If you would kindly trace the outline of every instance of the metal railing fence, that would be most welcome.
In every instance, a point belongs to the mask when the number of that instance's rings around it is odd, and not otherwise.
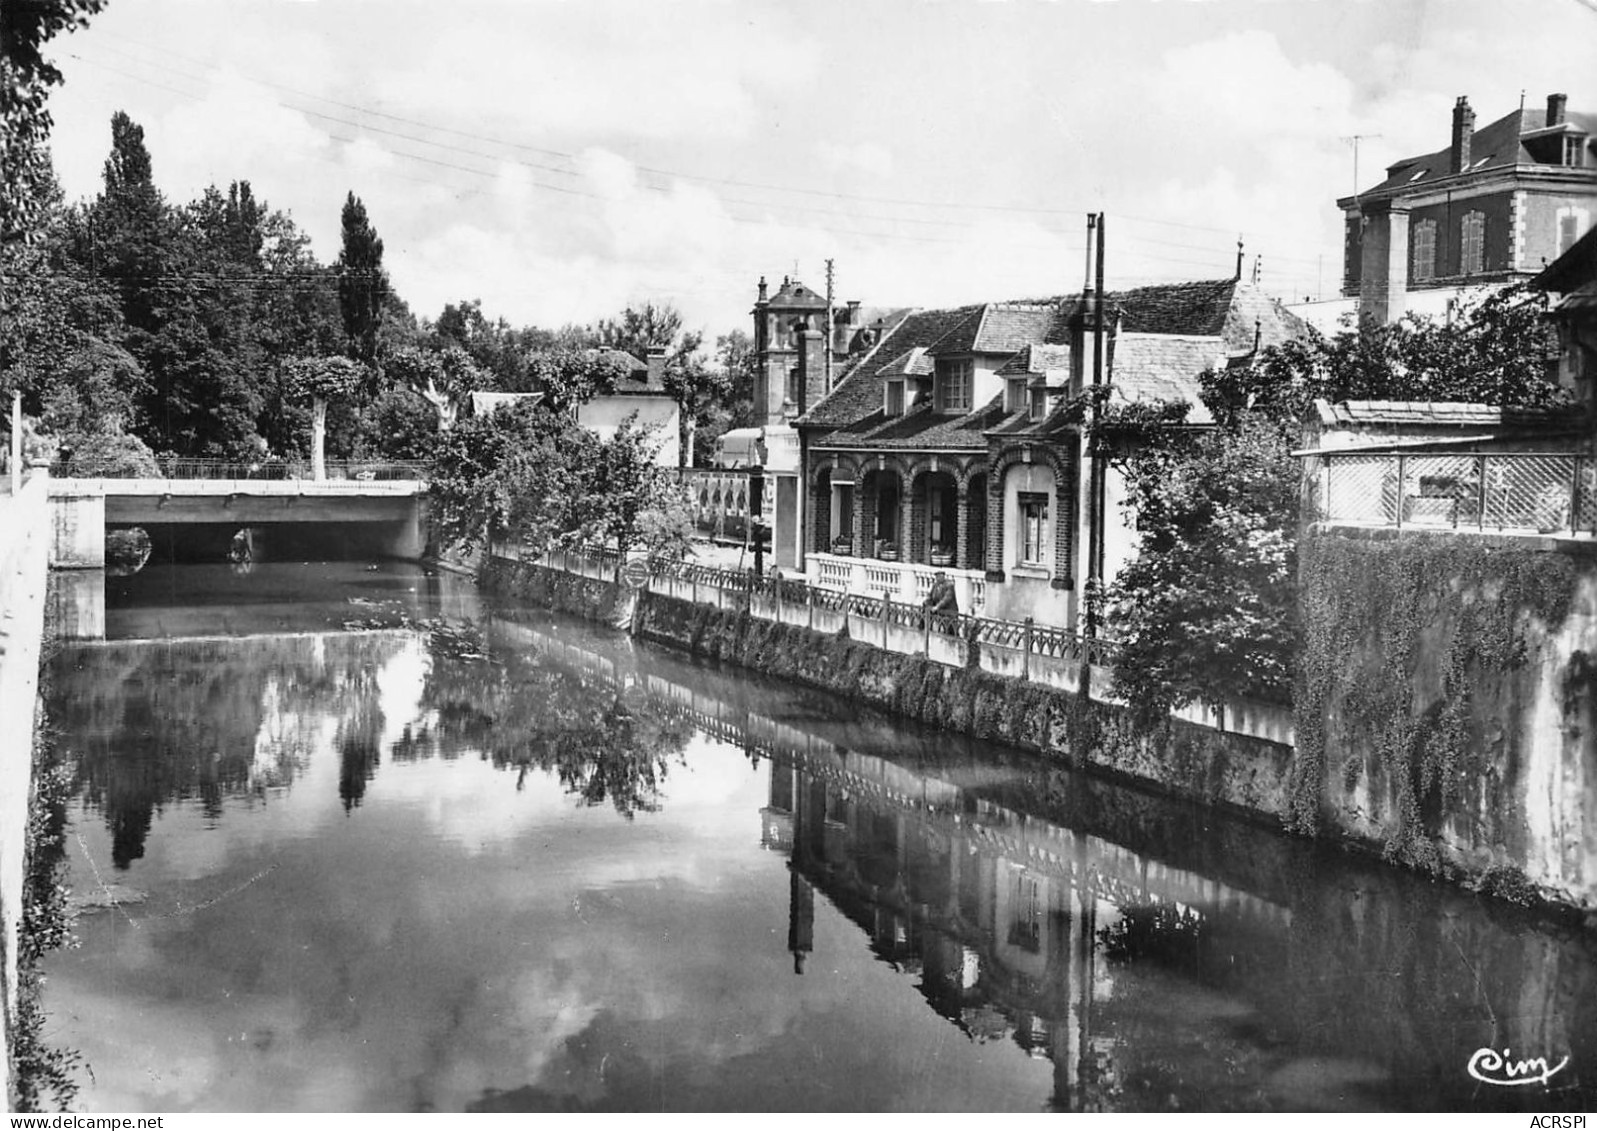
[[[1325,455],[1319,518],[1328,521],[1399,527],[1532,532],[1545,534],[1586,535],[1597,533],[1597,462],[1579,453],[1388,453],[1339,453]]]
[[[286,459],[235,460],[181,457],[156,457],[160,477],[181,480],[313,480],[313,469],[310,459]],[[331,480],[376,481],[425,481],[432,469],[427,461],[345,459],[325,460],[325,479]],[[138,470],[126,469],[108,473],[101,470],[91,471],[69,459],[57,461],[51,468],[51,475],[60,478],[146,478]]]
[[[647,561],[649,578],[672,578],[744,598],[758,593],[795,607],[807,605],[905,628],[924,629],[937,635],[1069,661],[1105,666],[1113,663],[1119,647],[1114,641],[1086,636],[1055,627],[961,613],[935,613],[919,603],[898,601],[881,594],[847,593],[794,578],[772,575],[757,577],[752,571],[720,568],[673,558],[652,558]],[[541,562],[568,573],[619,581],[623,566],[615,548],[580,545],[550,549]]]

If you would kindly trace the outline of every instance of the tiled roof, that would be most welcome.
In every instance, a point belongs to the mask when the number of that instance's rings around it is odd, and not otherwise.
[[[934,371],[933,362],[925,347],[916,347],[907,351],[885,364],[878,370],[877,375],[882,378],[895,377],[930,377]]]
[[[1527,150],[1522,140],[1523,135],[1545,129],[1546,109],[1528,108],[1514,111],[1471,133],[1469,172],[1522,163],[1535,164],[1536,160]],[[1451,170],[1452,149],[1450,145],[1435,152],[1404,159],[1389,167],[1386,179],[1357,195],[1362,197],[1374,194],[1395,195],[1408,188],[1422,189],[1429,182],[1456,175]],[[1597,133],[1597,114],[1570,112],[1565,115],[1565,124],[1571,132]]]
[[[1428,425],[1434,427],[1472,427],[1514,425],[1571,423],[1579,414],[1579,410],[1567,407],[1540,409],[1508,408],[1476,403],[1349,400],[1331,404],[1317,400],[1316,407],[1322,425],[1340,427],[1368,427]]]
[[[662,388],[649,385],[647,381],[648,365],[628,352],[610,347],[599,347],[585,350],[584,355],[591,359],[602,359],[614,362],[629,375],[616,377],[614,395],[634,396],[639,395],[666,396]]]
[[[796,280],[784,277],[782,285],[768,300],[770,307],[791,308],[824,309],[826,305],[825,297],[806,287]]]
[[[965,416],[954,417],[932,411],[930,404],[919,404],[900,416],[888,417],[881,410],[879,396],[876,411],[864,418],[813,441],[814,446],[881,449],[932,450],[983,450],[986,445],[983,433],[1002,424],[1008,415],[1002,409],[1003,396],[999,396]]]
[[[1125,402],[1150,401],[1172,401],[1191,405],[1186,422],[1194,424],[1212,423],[1212,416],[1201,401],[1199,375],[1205,370],[1225,363],[1225,347],[1221,336],[1191,336],[1122,333],[1115,342],[1111,366],[1111,387],[1115,399]]]
[[[971,348],[973,352],[1005,354],[1012,353],[1033,342],[1040,342],[1046,337],[1058,315],[1058,303],[1021,305],[1005,303],[988,304],[984,310]],[[940,344],[934,352],[943,352]]]
[[[1069,317],[1080,311],[1080,295],[986,304],[909,314],[837,381],[831,394],[795,422],[802,428],[837,427],[853,424],[881,410],[880,370],[918,346],[934,353],[959,353],[1006,343],[1005,352],[1017,352],[1029,344],[1067,350]],[[1245,353],[1253,348],[1256,318],[1264,347],[1306,334],[1307,325],[1257,288],[1233,278],[1145,287],[1105,294],[1106,307],[1119,315],[1121,334],[1160,334],[1219,337],[1226,353]],[[1217,361],[1213,357],[1193,371],[1193,375]]]
[[[1071,364],[1071,353],[1069,345],[1057,344],[1032,343],[1023,348],[995,372],[1002,377],[1043,375],[1061,370],[1068,372]]]
[[[799,427],[820,427],[850,424],[881,409],[882,395],[878,374],[881,367],[912,349],[928,347],[979,308],[964,307],[947,310],[920,311],[908,314],[888,331],[877,344],[838,379],[831,393],[795,422]]]

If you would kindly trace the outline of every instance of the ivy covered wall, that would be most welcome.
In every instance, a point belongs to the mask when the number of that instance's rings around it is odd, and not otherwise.
[[[1303,647],[1296,697],[1297,752],[1288,825],[1299,832],[1347,835],[1380,845],[1388,857],[1437,874],[1465,875],[1504,895],[1537,895],[1597,907],[1597,551],[1583,545],[1534,539],[1322,529],[1308,534],[1299,550]]]

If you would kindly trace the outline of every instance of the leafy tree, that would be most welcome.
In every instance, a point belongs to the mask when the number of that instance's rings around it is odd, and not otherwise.
[[[637,545],[668,554],[685,549],[689,530],[687,508],[673,474],[652,462],[659,440],[630,417],[610,440],[602,442],[564,413],[550,412],[543,404],[523,403],[465,419],[441,438],[429,488],[434,527],[444,543],[470,550],[488,539],[509,540],[538,555],[566,537],[609,542],[624,552]]]
[[[389,282],[382,266],[383,244],[369,220],[363,202],[350,191],[342,211],[342,249],[336,264],[340,304],[350,356],[371,365],[377,360],[379,332],[383,319],[384,302],[389,290]]]
[[[529,356],[526,372],[533,390],[544,393],[544,404],[549,410],[558,414],[568,414],[595,396],[605,395],[614,391],[617,381],[627,376],[627,367],[613,352],[601,349],[559,348]]]
[[[1204,375],[1204,399],[1221,421],[1233,421],[1240,412],[1252,410],[1295,422],[1309,417],[1317,397],[1333,402],[1346,399],[1448,401],[1519,407],[1538,407],[1567,403],[1570,395],[1551,378],[1549,361],[1555,350],[1547,319],[1547,295],[1521,284],[1476,299],[1448,320],[1440,321],[1411,314],[1396,324],[1352,329],[1327,337],[1311,331],[1306,337],[1266,349],[1258,366],[1212,371]]]
[[[286,383],[296,397],[312,400],[312,455],[313,479],[325,479],[325,442],[327,403],[328,399],[348,397],[361,387],[366,377],[365,367],[347,358],[339,357],[294,358],[284,365]]]
[[[435,409],[419,392],[403,385],[397,385],[384,391],[362,407],[354,423],[350,454],[359,458],[381,458],[403,460],[432,460],[436,449],[440,430]]]
[[[537,554],[547,549],[561,536],[579,528],[589,500],[587,479],[596,463],[597,437],[576,425],[567,415],[548,412],[540,405],[524,403],[467,418],[441,436],[429,485],[431,520],[442,543],[469,551],[489,540],[510,539]]]
[[[51,90],[62,82],[61,72],[43,56],[44,45],[56,35],[86,26],[90,17],[103,9],[106,0],[14,0],[0,6],[0,166],[6,173],[0,180],[0,240],[7,248],[36,237],[45,215],[53,181],[48,154],[48,138],[53,123],[46,104]]]
[[[1136,515],[1140,551],[1108,588],[1108,625],[1122,645],[1114,665],[1115,688],[1150,718],[1198,700],[1218,704],[1238,695],[1282,702],[1289,698],[1296,641],[1296,550],[1300,467],[1291,453],[1293,429],[1252,413],[1234,427],[1200,434],[1174,433],[1138,445],[1120,461],[1126,473],[1128,506]]]
[[[460,408],[471,391],[489,388],[492,382],[464,350],[454,345],[440,350],[407,347],[396,352],[387,360],[386,373],[396,385],[414,391],[434,407],[438,432],[445,432],[454,427]]]
[[[587,480],[588,489],[578,527],[584,539],[614,545],[624,557],[630,549],[641,545],[653,553],[679,556],[687,550],[692,527],[686,497],[675,474],[654,461],[660,446],[655,427],[640,426],[635,415],[626,418],[611,438],[600,445]]]

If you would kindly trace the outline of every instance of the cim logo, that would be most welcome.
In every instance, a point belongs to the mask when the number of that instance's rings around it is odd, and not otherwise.
[[[1480,1048],[1473,1053],[1467,1065],[1468,1074],[1481,1082],[1496,1086],[1519,1086],[1537,1083],[1545,1084],[1568,1064],[1567,1056],[1551,1067],[1545,1057],[1537,1057],[1521,1060],[1511,1060],[1511,1050],[1506,1048],[1500,1053],[1490,1048]],[[1581,1123],[1566,1126],[1585,1126],[1583,1116]]]

